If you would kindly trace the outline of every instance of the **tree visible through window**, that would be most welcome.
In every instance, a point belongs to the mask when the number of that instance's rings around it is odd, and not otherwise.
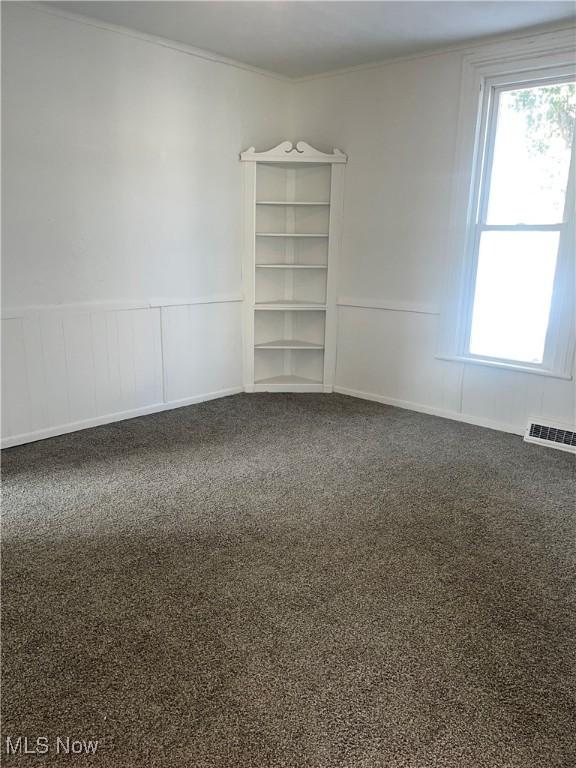
[[[473,356],[538,365],[543,363],[551,307],[559,246],[564,224],[566,195],[569,178],[576,112],[576,87],[574,82],[559,81],[520,87],[495,87],[492,91],[479,201],[474,252],[475,274],[467,353]]]

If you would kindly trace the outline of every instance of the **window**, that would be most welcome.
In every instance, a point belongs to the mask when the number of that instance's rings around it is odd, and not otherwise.
[[[460,135],[460,163],[471,162],[465,213],[461,202],[465,177],[463,173],[455,189],[455,210],[467,223],[459,247],[458,283],[451,288],[453,295],[451,307],[446,313],[440,357],[570,378],[573,344],[574,264],[574,139],[576,120],[576,71],[573,64],[543,66],[530,70],[523,58],[518,64],[518,72],[504,72],[511,59],[484,68],[470,84],[481,88],[481,98],[475,119],[461,120],[460,133],[465,128],[472,137],[476,121],[475,145],[462,150],[463,139]],[[467,107],[472,114],[473,101]],[[567,59],[573,61],[573,51]]]
[[[538,365],[544,364],[547,337],[561,234],[564,227],[566,202],[576,111],[576,87],[574,82],[561,79],[547,83],[537,82],[521,86],[491,86],[488,98],[485,140],[473,248],[473,284],[466,352],[473,356]]]

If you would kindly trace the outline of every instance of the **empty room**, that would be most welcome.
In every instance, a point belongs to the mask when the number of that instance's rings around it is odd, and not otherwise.
[[[1,765],[112,768],[574,768],[576,764],[576,531],[575,240],[576,10],[573,2],[506,0],[367,2],[293,0],[121,2],[2,2],[2,700]]]

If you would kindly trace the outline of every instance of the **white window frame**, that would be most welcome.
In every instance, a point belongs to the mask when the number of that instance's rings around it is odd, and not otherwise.
[[[567,379],[573,378],[574,356],[574,248],[574,214],[575,152],[573,147],[563,222],[549,226],[515,225],[485,225],[490,179],[482,175],[491,171],[497,112],[492,106],[501,91],[565,79],[573,79],[576,74],[576,51],[574,45],[574,30],[542,34],[484,48],[464,57],[451,223],[451,243],[447,259],[446,291],[441,320],[438,357],[447,360],[490,366]],[[476,275],[479,238],[482,231],[501,229],[513,231],[553,230],[561,233],[544,357],[541,365],[476,355],[469,352],[469,345]]]

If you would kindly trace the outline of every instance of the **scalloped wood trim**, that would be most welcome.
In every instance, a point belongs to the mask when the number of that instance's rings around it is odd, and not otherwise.
[[[325,153],[320,151],[303,141],[299,141],[295,144],[289,141],[285,141],[274,147],[264,152],[256,152],[255,147],[251,147],[240,154],[240,159],[243,161],[285,162],[293,163],[298,162],[343,163],[347,163],[347,156],[341,150],[334,148],[332,153]]]

